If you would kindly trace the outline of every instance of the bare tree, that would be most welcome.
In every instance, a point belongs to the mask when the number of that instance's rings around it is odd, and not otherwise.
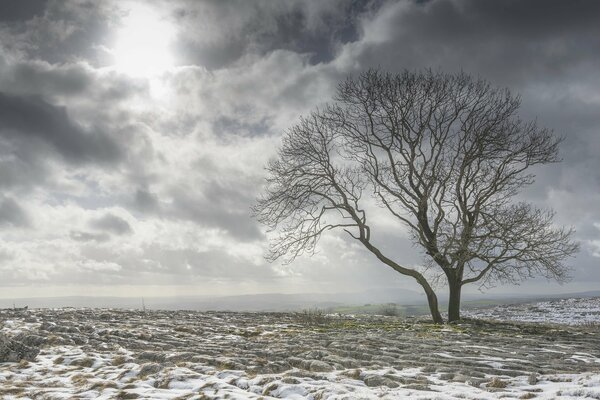
[[[532,166],[557,162],[560,139],[534,122],[524,122],[516,115],[521,101],[505,89],[499,89],[465,74],[446,74],[429,71],[415,73],[407,71],[396,75],[370,70],[355,78],[348,78],[339,85],[335,101],[303,118],[285,134],[278,156],[269,163],[266,188],[253,210],[256,217],[274,232],[268,259],[275,260],[283,257],[288,263],[303,253],[313,253],[320,237],[325,231],[342,230],[358,241],[380,261],[402,274],[413,277],[425,291],[434,323],[442,323],[437,296],[430,283],[432,278],[445,278],[449,288],[448,321],[460,319],[461,288],[471,282],[486,287],[497,283],[515,282],[538,274],[562,282],[569,277],[564,261],[579,249],[572,239],[573,230],[553,225],[553,212],[512,201],[521,188],[534,182],[534,175],[529,172]],[[410,230],[412,241],[423,250],[426,269],[408,267],[376,245],[374,230],[367,219],[365,194],[375,199],[378,205]]]

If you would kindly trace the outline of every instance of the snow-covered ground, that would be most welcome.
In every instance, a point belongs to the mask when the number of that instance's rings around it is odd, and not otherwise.
[[[245,371],[221,369],[203,365],[158,367],[139,365],[132,360],[119,365],[114,365],[114,358],[132,356],[124,350],[112,358],[91,352],[85,353],[74,347],[57,347],[40,355],[36,362],[10,369],[5,367],[0,370],[0,385],[5,389],[2,399],[73,399],[105,399],[128,398],[155,399],[266,399],[271,398],[304,399],[487,399],[514,398],[561,399],[600,398],[600,373],[550,374],[536,377],[535,382],[528,382],[529,376],[486,376],[484,380],[499,388],[490,388],[483,384],[470,381],[449,381],[443,378],[441,373],[424,372],[422,368],[367,370],[342,370],[321,374],[318,378],[308,375],[301,369],[294,369],[278,374],[248,375]],[[417,383],[403,385],[402,382],[420,382],[428,385],[426,390]],[[369,386],[364,382],[366,378],[381,384]]]
[[[490,308],[464,311],[462,315],[471,317],[504,321],[519,321],[528,322],[551,323],[573,325],[592,325],[596,324],[600,326],[600,298],[573,298],[531,303],[500,305]]]
[[[474,322],[440,327],[417,321],[404,321],[389,317],[330,317],[318,325],[309,324],[302,315],[257,313],[202,313],[182,311],[156,312],[80,309],[18,311],[0,310],[1,333],[12,335],[21,334],[26,342],[41,343],[41,351],[34,361],[0,364],[0,399],[272,399],[504,399],[600,399],[600,335],[593,325],[577,326]]]

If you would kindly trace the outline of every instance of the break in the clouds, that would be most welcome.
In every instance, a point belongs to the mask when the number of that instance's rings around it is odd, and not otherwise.
[[[25,0],[0,4],[0,270],[4,292],[25,296],[60,289],[60,294],[117,291],[125,286],[128,294],[184,294],[316,291],[350,291],[361,287],[410,286],[412,282],[387,269],[343,236],[325,236],[315,257],[298,259],[293,265],[267,264],[262,257],[266,245],[265,230],[250,218],[249,210],[263,183],[265,162],[274,155],[282,133],[302,115],[330,100],[337,82],[345,76],[373,66],[393,71],[426,68],[471,73],[522,95],[522,115],[563,135],[562,162],[537,171],[538,181],[521,196],[556,211],[559,223],[575,226],[583,250],[573,263],[573,281],[562,289],[539,280],[526,283],[534,291],[566,291],[596,289],[600,281],[600,113],[600,3],[595,1],[513,0],[349,1],[148,1]],[[383,216],[375,216],[377,240],[406,264],[419,265],[421,257],[397,226]]]

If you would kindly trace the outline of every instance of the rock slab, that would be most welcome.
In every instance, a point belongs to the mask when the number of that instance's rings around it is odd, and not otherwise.
[[[0,334],[0,362],[20,362],[21,360],[34,361],[40,350],[36,347],[25,344],[26,340],[18,340],[21,339],[26,339],[26,337],[9,337],[1,333]]]

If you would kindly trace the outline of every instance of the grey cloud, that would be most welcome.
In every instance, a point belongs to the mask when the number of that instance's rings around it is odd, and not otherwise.
[[[10,251],[8,251],[4,249],[0,249],[0,265],[1,265],[6,262],[14,259],[14,254]]]
[[[234,257],[230,255],[225,251],[221,249],[216,249],[203,251],[199,251],[195,249],[180,249],[146,248],[144,254],[145,256],[157,262],[154,268],[154,272],[162,272],[184,277],[187,276],[192,279],[211,278],[220,278],[225,279],[233,277],[240,278],[249,278],[256,276],[267,277],[271,272],[269,267],[265,265],[259,266],[252,266],[248,264],[247,260]]]
[[[154,212],[159,211],[160,206],[159,201],[157,195],[145,189],[140,188],[136,191],[133,202],[133,207],[137,210],[144,212]]]
[[[532,0],[525,2],[513,0],[500,2],[491,0],[465,0],[455,2],[457,9],[464,15],[472,29],[482,28],[488,31],[501,31],[508,35],[518,36],[529,35],[540,38],[545,38],[549,35],[556,35],[586,32],[591,28],[595,30],[600,30],[597,24],[598,20],[597,16],[600,11],[600,4],[592,0],[574,0],[567,2],[556,0]]]
[[[80,94],[90,87],[94,83],[88,72],[80,65],[73,64],[62,66],[52,66],[46,63],[38,61],[21,61],[11,64],[6,64],[3,69],[0,81],[5,91],[9,91],[20,94],[35,95],[42,94],[55,95],[69,95]]]
[[[145,83],[132,80],[126,76],[115,73],[100,74],[84,63],[52,64],[37,60],[23,60],[8,62],[0,55],[0,84],[5,92],[13,94],[34,96],[39,95],[45,98],[51,98],[60,97],[93,99],[111,104],[111,105],[130,98],[136,94],[147,94],[147,87]]]
[[[526,120],[537,119],[538,123],[566,138],[561,147],[562,163],[537,169],[538,181],[522,195],[540,206],[555,208],[559,223],[576,226],[580,240],[596,239],[598,234],[586,228],[586,223],[600,221],[600,208],[593,206],[600,192],[600,159],[598,155],[600,120],[598,116],[600,81],[600,3],[586,0],[570,2],[554,0],[512,1],[474,0],[432,0],[425,2],[387,2],[370,18],[363,18],[361,40],[345,46],[335,64],[352,71],[374,66],[389,70],[432,68],[447,71],[463,71],[488,80],[494,85],[505,86],[522,96],[521,116]],[[584,247],[577,261],[574,278],[581,281],[587,276],[598,277],[588,271],[597,262]]]
[[[250,206],[254,200],[254,192],[249,190],[243,182],[232,182],[227,186],[215,181],[210,181],[193,193],[182,188],[176,188],[172,190],[173,201],[172,208],[166,213],[174,217],[193,221],[203,226],[222,229],[226,231],[237,240],[246,241],[261,239],[263,235],[258,228],[257,222],[250,217]]]
[[[107,241],[111,238],[108,234],[104,233],[94,233],[79,231],[71,231],[69,236],[72,239],[79,242],[89,242],[87,241],[103,242]]]
[[[69,118],[65,108],[53,105],[38,97],[25,97],[5,94],[0,92],[0,135],[24,146],[28,146],[28,141],[45,143],[66,160],[73,163],[98,162],[117,162],[122,155],[117,143],[109,136],[102,132],[87,132]]]
[[[11,22],[28,20],[36,16],[44,15],[43,14],[48,0],[21,0],[17,1],[10,1],[4,2],[2,10],[0,14],[0,21]]]
[[[257,123],[249,123],[226,116],[221,116],[216,119],[212,126],[215,133],[219,135],[229,135],[233,134],[242,135],[259,135],[269,131],[270,127],[266,119]]]
[[[103,265],[117,265],[121,267],[119,270],[98,268],[94,270],[86,268],[66,273],[58,271],[52,277],[55,281],[74,283],[90,283],[131,284],[132,280],[141,285],[163,283],[176,284],[202,284],[212,280],[233,280],[237,281],[242,280],[249,282],[254,280],[263,281],[278,279],[271,267],[265,263],[258,265],[250,264],[246,259],[233,256],[227,253],[226,249],[217,249],[200,250],[192,248],[185,248],[173,249],[164,247],[159,244],[140,248],[135,251],[122,251],[114,252],[106,248],[104,244],[91,241],[82,245],[81,250],[82,255],[92,264]]]
[[[599,67],[598,59],[589,55],[600,52],[600,26],[597,19],[600,8],[600,3],[585,0],[566,3],[560,0],[508,1],[476,0],[433,0],[425,3],[391,2],[383,7],[374,21],[365,21],[364,25],[366,34],[386,35],[386,39],[367,43],[355,54],[361,66],[380,65],[389,69],[430,67],[474,72],[500,83],[530,82],[544,77],[557,76],[569,68],[584,67],[588,70]]]
[[[198,171],[196,176],[189,175],[189,181],[177,182],[166,186],[160,194],[155,193],[147,187],[142,186],[137,189],[128,203],[132,211],[144,213],[154,217],[180,221],[191,221],[202,227],[222,230],[237,240],[246,242],[262,239],[263,235],[259,228],[257,223],[250,215],[250,207],[256,199],[256,188],[260,183],[259,177],[253,176],[245,176],[243,171],[224,165],[219,165],[211,158],[201,158],[194,163],[194,169]]]
[[[2,15],[7,6],[13,20],[23,20],[22,24],[9,23],[4,32],[3,44],[10,49],[16,49],[34,59],[39,59],[54,63],[63,63],[81,59],[85,59],[96,65],[106,64],[106,57],[98,50],[99,46],[111,41],[111,26],[118,17],[118,10],[112,2],[64,1],[57,1],[37,2],[29,0],[11,2],[2,2]]]
[[[13,199],[9,197],[0,196],[0,226],[5,227],[26,227],[30,225],[30,221],[24,209]]]
[[[112,214],[107,214],[99,218],[90,221],[90,226],[95,229],[102,230],[115,234],[120,235],[129,234],[133,232],[132,228],[128,222],[122,218]]]
[[[183,60],[211,68],[220,68],[232,63],[247,54],[261,55],[277,49],[310,54],[312,63],[328,62],[333,59],[339,45],[358,39],[357,23],[359,15],[374,7],[370,1],[336,1],[323,2],[301,1],[281,1],[277,2],[265,1],[250,2],[242,1],[211,1],[179,3],[173,13],[177,21],[185,27],[177,41],[178,50]],[[223,26],[227,26],[228,30],[218,29]]]
[[[598,268],[598,257],[592,255],[591,250],[586,246],[582,246],[584,247],[575,258],[573,263],[572,280],[576,283],[588,284],[592,282],[600,282],[600,268]],[[597,239],[600,235],[596,235]]]
[[[522,1],[460,0],[404,1],[215,1],[142,2],[175,23],[179,33],[175,44],[182,67],[167,72],[164,85],[173,91],[174,98],[153,99],[144,80],[96,68],[110,62],[100,45],[110,46],[123,2],[67,1],[50,0],[46,3],[16,1],[0,5],[0,42],[0,186],[10,197],[0,197],[0,223],[6,230],[32,221],[19,199],[26,199],[31,216],[35,207],[47,207],[58,216],[93,214],[86,227],[66,226],[67,237],[55,242],[53,229],[36,221],[36,230],[22,231],[22,242],[7,246],[11,255],[33,260],[29,267],[7,271],[4,284],[21,284],[26,281],[87,284],[195,284],[201,291],[213,281],[256,281],[260,284],[279,279],[274,267],[261,262],[258,247],[263,244],[263,235],[248,213],[259,186],[260,161],[250,156],[258,143],[274,146],[281,131],[314,105],[329,99],[335,83],[347,73],[375,65],[390,70],[430,67],[450,71],[461,69],[523,94],[523,118],[534,118],[567,138],[562,147],[564,162],[538,171],[538,182],[523,197],[556,209],[560,224],[574,224],[584,245],[576,264],[575,280],[589,284],[600,281],[592,240],[600,238],[595,222],[600,222],[600,158],[594,151],[599,147],[600,37],[600,2],[541,0]],[[407,281],[350,241],[330,236],[314,258],[301,260],[279,271],[293,285],[296,279],[324,283],[323,290],[343,283],[374,286]],[[394,230],[383,231],[373,224],[374,236],[381,248],[403,263],[420,263],[422,255]],[[208,154],[194,160],[187,152],[175,161],[170,153],[176,146],[196,146],[204,141],[220,150],[241,155],[239,163],[228,153],[229,166],[219,161],[219,154]],[[133,232],[132,226],[120,216],[92,211],[121,205],[147,222],[150,232]],[[204,236],[210,230],[210,242],[186,247],[190,235]],[[176,249],[163,232],[181,233]],[[118,241],[129,233],[126,247]],[[49,255],[52,260],[41,260],[39,254]]]
[[[41,184],[48,188],[56,184],[64,167],[62,160],[68,161],[69,167],[100,166],[110,168],[124,166],[126,151],[136,152],[141,141],[136,142],[142,135],[131,123],[127,102],[131,97],[146,91],[147,87],[140,82],[131,80],[122,75],[111,73],[101,73],[82,62],[73,64],[53,65],[37,60],[7,58],[0,54],[0,187],[32,188]],[[121,110],[117,119],[113,117],[116,109]],[[129,162],[128,168],[138,168]],[[130,161],[136,161],[139,157],[131,157]]]
[[[43,160],[36,159],[34,155],[29,152],[23,152],[22,149],[17,148],[7,140],[3,139],[0,134],[0,188],[28,188],[32,186],[43,182],[47,182],[49,172]]]

